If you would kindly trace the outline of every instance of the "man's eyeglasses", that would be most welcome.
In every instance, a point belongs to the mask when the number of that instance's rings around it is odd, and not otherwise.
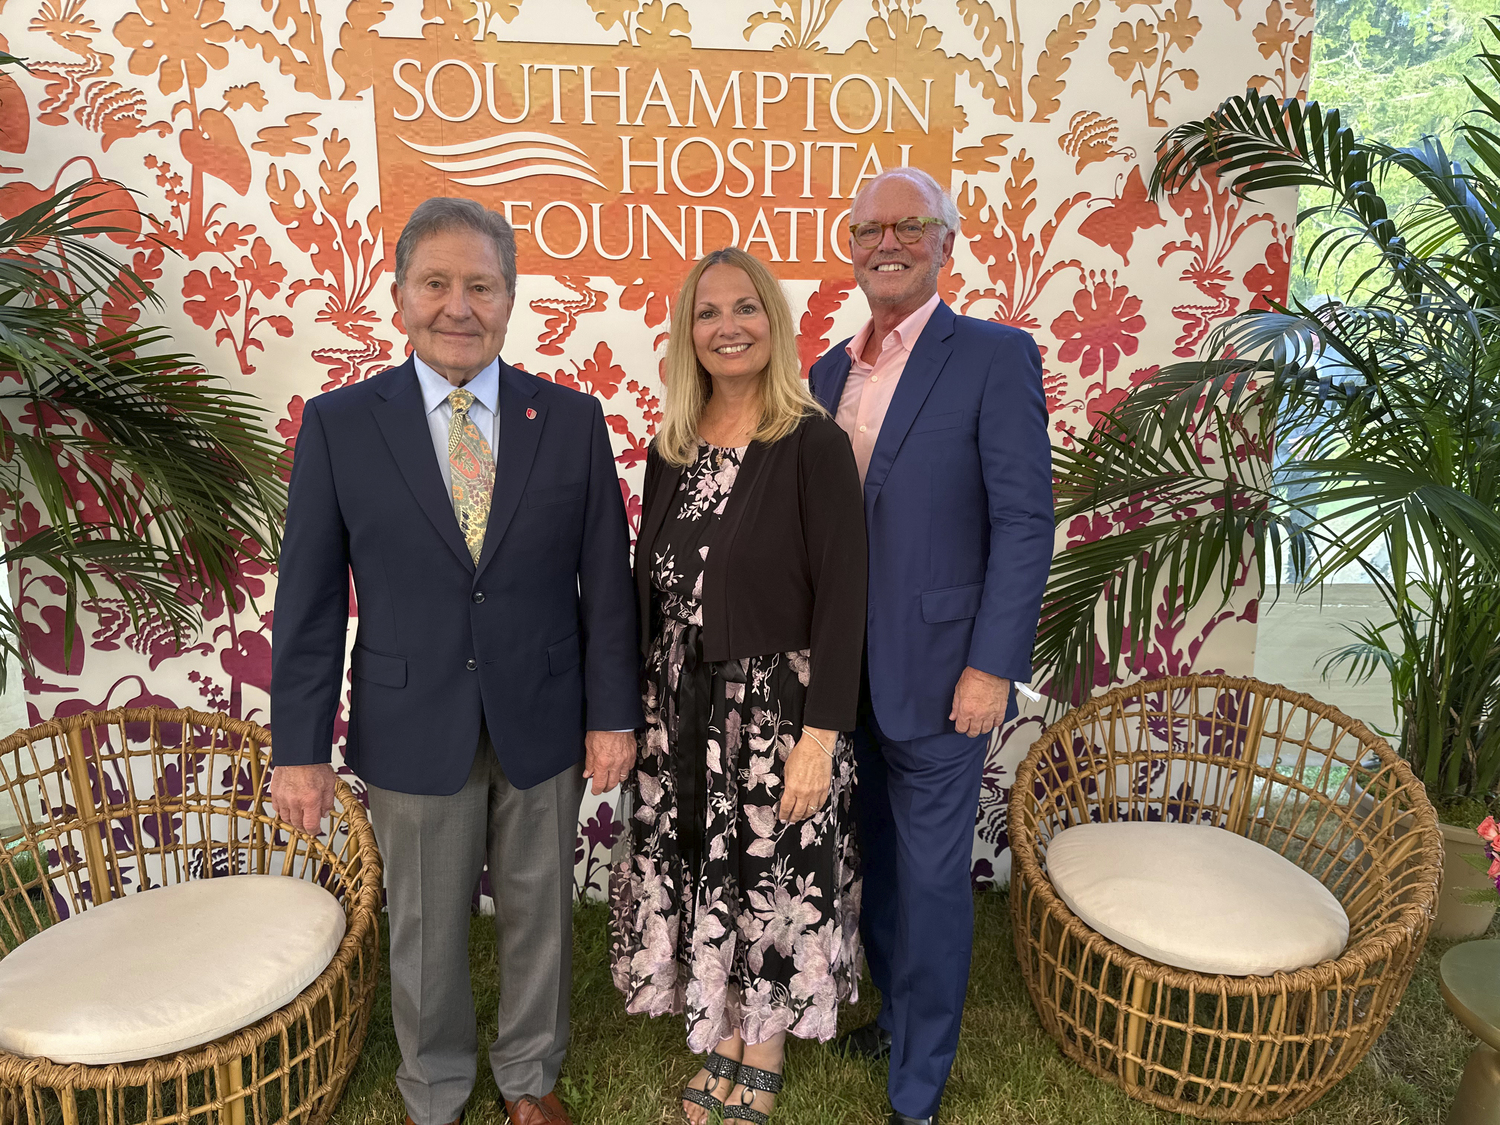
[[[893,222],[864,221],[848,224],[851,235],[856,244],[869,250],[879,246],[887,229],[894,229],[897,239],[903,244],[915,244],[923,238],[928,225],[947,226],[942,219],[930,217],[909,217]]]

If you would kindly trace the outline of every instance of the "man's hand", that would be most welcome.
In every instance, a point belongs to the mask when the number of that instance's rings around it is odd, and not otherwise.
[[[586,759],[583,777],[593,781],[592,794],[598,795],[622,783],[634,766],[636,757],[636,732],[587,731],[585,737]]]
[[[330,764],[315,764],[311,765],[282,765],[273,768],[270,787],[270,794],[274,810],[279,817],[297,829],[315,837],[321,830],[321,819],[332,810],[334,796],[335,776]]]
[[[955,690],[952,710],[949,717],[958,732],[973,738],[988,733],[1003,722],[1011,684],[1009,680],[986,673],[968,666],[962,673]]]

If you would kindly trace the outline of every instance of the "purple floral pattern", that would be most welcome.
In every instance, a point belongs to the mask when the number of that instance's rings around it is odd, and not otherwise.
[[[631,1013],[684,1015],[690,1048],[701,1053],[737,1031],[754,1044],[782,1032],[827,1041],[836,1033],[838,1005],[857,997],[859,886],[850,807],[854,774],[850,740],[838,738],[829,796],[816,815],[795,824],[779,820],[783,764],[799,736],[810,665],[807,652],[767,654],[714,669],[704,759],[707,799],[701,878],[681,858],[673,751],[678,731],[678,688],[689,629],[701,621],[701,580],[709,536],[733,486],[741,451],[704,446],[684,477],[653,565],[655,639],[647,659],[646,720],[632,785],[635,808],[629,823],[631,854],[611,871],[612,973]]]

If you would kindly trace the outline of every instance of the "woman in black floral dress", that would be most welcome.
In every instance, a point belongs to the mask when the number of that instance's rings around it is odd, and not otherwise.
[[[685,1112],[695,1125],[723,1106],[724,1120],[764,1121],[779,1089],[786,1034],[826,1041],[836,1033],[838,1004],[855,998],[858,974],[858,883],[850,810],[853,763],[847,732],[855,722],[865,614],[866,560],[862,493],[849,441],[802,384],[790,311],[773,275],[749,254],[730,248],[705,257],[688,276],[672,316],[663,425],[648,455],[636,565],[646,656],[646,719],[632,786],[631,856],[612,872],[613,976],[632,1013],[684,1015],[690,1047],[709,1056],[683,1094]]]

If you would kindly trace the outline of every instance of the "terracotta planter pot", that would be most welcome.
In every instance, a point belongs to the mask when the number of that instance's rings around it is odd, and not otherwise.
[[[1444,844],[1444,864],[1442,888],[1432,931],[1434,937],[1453,939],[1475,938],[1486,932],[1496,912],[1496,903],[1472,905],[1464,901],[1469,892],[1493,887],[1484,870],[1475,868],[1463,858],[1465,854],[1483,854],[1483,844],[1475,830],[1438,822]]]

